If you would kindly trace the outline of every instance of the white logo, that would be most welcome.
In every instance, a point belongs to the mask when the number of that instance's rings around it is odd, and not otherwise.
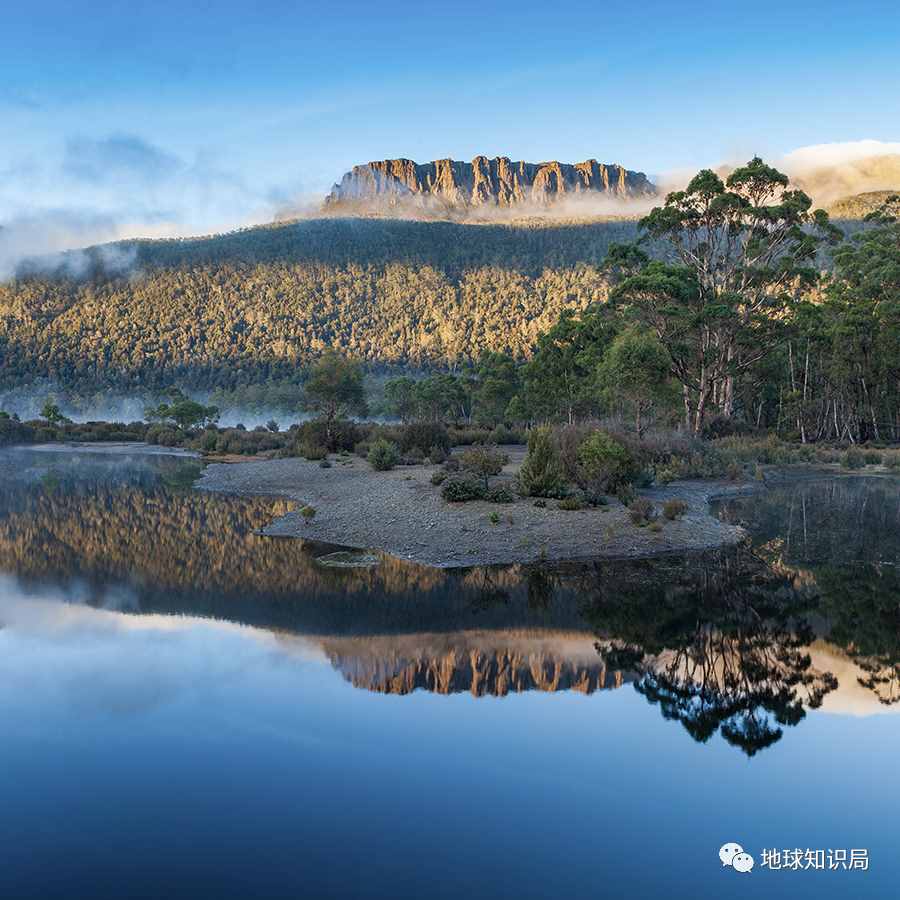
[[[744,851],[741,845],[734,842],[730,842],[723,845],[719,851],[719,857],[723,866],[730,866],[737,871],[743,873],[747,873],[751,871],[754,865],[754,860],[752,856]]]

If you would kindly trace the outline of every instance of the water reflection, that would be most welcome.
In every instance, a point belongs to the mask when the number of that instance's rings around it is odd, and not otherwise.
[[[897,602],[898,488],[891,480],[829,479],[781,484],[759,496],[722,504],[721,515],[746,525],[754,536],[751,550],[653,562],[501,567],[455,571],[429,569],[379,554],[375,566],[332,568],[315,561],[336,548],[301,541],[260,537],[256,531],[288,505],[264,498],[229,498],[191,490],[199,462],[169,457],[4,451],[0,456],[0,570],[8,576],[0,591],[0,624],[19,634],[75,629],[79,639],[100,629],[118,645],[127,646],[124,634],[174,632],[222,645],[222,653],[240,661],[233,640],[290,660],[322,659],[355,688],[404,696],[415,691],[501,696],[529,691],[593,693],[629,685],[700,743],[717,735],[749,756],[775,743],[812,710],[850,694],[858,709],[861,693],[884,707],[897,702],[900,671],[900,621]]]

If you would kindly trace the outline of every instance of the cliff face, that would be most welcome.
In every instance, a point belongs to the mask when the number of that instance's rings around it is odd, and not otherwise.
[[[593,159],[576,164],[515,162],[506,157],[489,158],[478,156],[469,163],[445,159],[419,165],[410,159],[395,159],[372,162],[355,167],[335,185],[326,200],[326,206],[364,202],[392,206],[407,200],[430,200],[449,207],[512,206],[527,203],[546,205],[572,195],[596,194],[625,199],[655,195],[655,187],[644,174],[628,170],[617,164],[601,164]]]

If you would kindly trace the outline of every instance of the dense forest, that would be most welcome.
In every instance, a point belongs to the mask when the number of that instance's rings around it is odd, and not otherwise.
[[[314,363],[334,351],[386,376],[411,372],[413,379],[383,383],[385,398],[369,410],[401,418],[526,425],[614,414],[629,418],[639,435],[651,423],[681,426],[695,433],[728,434],[736,427],[770,429],[797,441],[900,441],[900,233],[893,194],[863,197],[860,208],[873,209],[864,220],[834,222],[776,170],[756,158],[724,180],[706,169],[643,219],[578,222],[526,220],[502,225],[367,219],[326,219],[279,224],[203,239],[129,242],[25,264],[15,279],[0,286],[0,389],[50,383],[75,392],[161,390],[174,385],[209,398],[220,407],[247,397],[298,397]]]
[[[374,365],[450,367],[490,349],[525,358],[539,335],[550,329],[564,309],[581,309],[606,297],[605,281],[598,270],[610,244],[636,236],[635,221],[611,221],[582,224],[459,225],[445,222],[334,219],[259,228],[207,239],[176,241],[143,241],[64,257],[51,272],[34,265],[0,288],[0,388],[23,384],[44,376],[75,389],[158,387],[176,383],[198,389],[229,388],[269,379],[299,377],[301,367],[331,346]]]

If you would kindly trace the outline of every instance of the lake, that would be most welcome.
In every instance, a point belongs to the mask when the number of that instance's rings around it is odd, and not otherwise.
[[[900,872],[894,826],[900,800],[895,754],[900,746],[900,482],[888,478],[822,475],[776,481],[760,495],[717,504],[717,514],[750,530],[752,547],[715,554],[643,562],[437,570],[375,554],[340,554],[338,548],[256,534],[289,505],[279,500],[226,497],[193,490],[202,463],[187,457],[144,453],[5,449],[0,455],[0,898],[517,897],[891,897]],[[738,842],[756,863],[748,873],[720,863],[719,848]]]

